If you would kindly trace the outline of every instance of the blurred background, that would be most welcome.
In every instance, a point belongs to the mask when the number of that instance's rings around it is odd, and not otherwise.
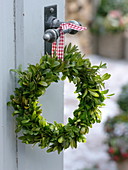
[[[64,154],[64,170],[128,170],[128,72],[128,5],[128,0],[66,0],[66,21],[72,20],[76,20],[80,22],[83,26],[87,26],[88,30],[80,32],[75,35],[66,35],[66,45],[70,42],[73,44],[78,45],[82,53],[86,54],[86,57],[90,59],[93,64],[98,64],[102,61],[103,63],[107,63],[107,69],[101,70],[101,74],[107,72],[111,74],[111,78],[106,82],[106,89],[109,88],[111,93],[116,93],[111,98],[106,100],[106,106],[102,110],[102,122],[99,124],[94,124],[87,136],[87,143],[80,143],[77,149],[67,149]],[[77,108],[78,102],[74,93],[75,88],[73,84],[65,80],[65,114],[64,118],[66,123],[69,116],[73,117],[72,112]]]

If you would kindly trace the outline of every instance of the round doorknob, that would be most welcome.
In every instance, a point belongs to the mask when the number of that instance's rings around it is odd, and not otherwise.
[[[52,43],[58,39],[59,35],[59,31],[56,29],[49,29],[45,31],[43,38],[45,41]]]

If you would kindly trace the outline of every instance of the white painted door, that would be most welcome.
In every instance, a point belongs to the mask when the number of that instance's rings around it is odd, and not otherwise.
[[[15,80],[9,71],[11,68],[15,68],[15,48],[14,35],[14,16],[13,18],[14,13],[13,2],[9,0],[0,0],[0,170],[8,170],[8,169],[12,170],[16,170],[16,139],[14,125],[14,121],[11,115],[12,109],[10,108],[8,109],[6,104],[9,99],[9,95],[13,92],[15,85]]]
[[[7,107],[6,103],[9,99],[9,95],[12,94],[15,87],[15,79],[13,74],[8,71],[12,68],[17,68],[19,64],[22,64],[25,69],[28,63],[32,63],[34,64],[39,61],[40,57],[44,52],[44,43],[43,39],[44,27],[44,7],[52,5],[57,5],[57,12],[59,20],[64,20],[64,0],[59,1],[57,0],[0,0],[0,64],[0,154],[0,170],[63,170],[63,154],[58,155],[57,153],[46,153],[46,149],[42,150],[36,146],[33,149],[31,145],[26,145],[21,143],[16,137],[15,132],[15,122],[11,115],[12,109]],[[58,122],[63,122],[63,82],[51,85],[47,92],[45,96],[40,99],[40,101],[43,105],[44,114],[46,119],[53,122],[55,120]]]

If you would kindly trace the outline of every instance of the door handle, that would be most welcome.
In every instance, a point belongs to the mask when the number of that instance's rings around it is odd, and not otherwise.
[[[62,22],[55,17],[51,16],[50,16],[46,22],[45,24],[46,30],[44,34],[43,39],[48,42],[52,43],[57,40],[60,35],[60,30],[59,28],[62,23],[72,23],[78,26],[80,26],[82,25],[78,22],[74,20],[73,20],[66,22]],[[76,34],[78,31],[70,28],[68,29],[63,30],[64,35],[65,34],[67,33],[72,34]]]

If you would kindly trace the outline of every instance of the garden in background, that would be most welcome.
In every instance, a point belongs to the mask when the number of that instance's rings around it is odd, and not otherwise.
[[[78,34],[74,36],[68,35],[66,37],[66,43],[72,42],[77,45],[78,45],[81,51],[87,55],[85,57],[89,58],[94,65],[98,64],[102,61],[103,63],[107,63],[107,72],[111,74],[110,80],[106,83],[106,87],[110,89],[110,93],[116,93],[111,99],[106,100],[106,106],[102,110],[102,122],[99,124],[95,124],[90,130],[90,132],[87,136],[87,143],[79,145],[77,150],[69,149],[64,153],[64,170],[127,170],[128,158],[128,114],[128,110],[124,110],[124,108],[127,109],[128,103],[128,73],[127,75],[128,67],[128,1],[126,0],[66,0],[66,20],[76,20],[82,23],[83,26],[87,26],[88,30],[84,32]],[[64,93],[65,97],[65,114],[64,118],[66,123],[67,118],[72,115],[73,110],[77,108],[78,102],[73,98],[77,98],[73,92],[75,89],[74,85],[65,81],[65,89]],[[102,73],[104,74],[104,70]]]

